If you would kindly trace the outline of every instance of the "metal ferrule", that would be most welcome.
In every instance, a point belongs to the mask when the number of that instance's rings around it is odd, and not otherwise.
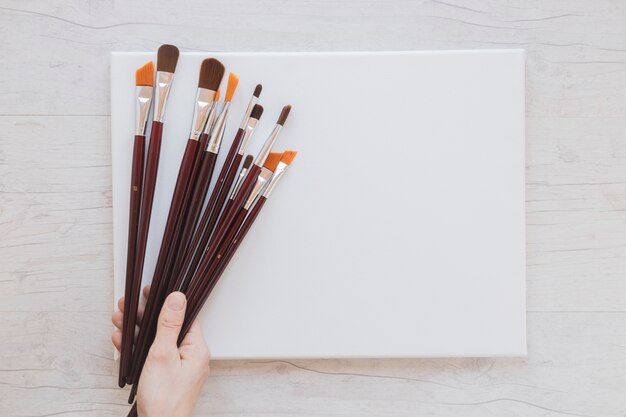
[[[255,129],[259,119],[248,118],[245,128],[244,134],[239,147],[238,152],[242,156],[248,143]]]
[[[237,193],[247,174],[248,170],[247,168],[242,168],[239,174],[237,181],[234,186],[231,194],[230,199],[234,199],[234,198]]]
[[[273,172],[268,169],[263,167],[251,192],[247,200],[244,205],[244,209],[248,210],[256,201],[258,199],[272,177]]]
[[[213,106],[214,102],[215,91],[203,88],[197,88],[196,100],[191,130],[190,139],[198,140],[207,121],[210,111]]]
[[[259,101],[258,97],[257,97],[253,95],[249,102],[248,106],[245,113],[244,117],[240,126],[241,129],[245,129],[249,118],[253,108]]]
[[[217,154],[219,151],[222,139],[223,139],[230,102],[225,102],[224,108],[215,122],[215,126],[212,131],[210,140],[207,147],[207,151]]]
[[[207,120],[207,121],[204,127],[203,133],[209,135],[210,135],[212,128],[213,128],[217,112],[217,102],[214,102],[211,106]]]
[[[172,73],[161,71],[157,71],[156,76],[155,106],[153,121],[162,122],[167,100],[171,88],[172,80],[173,82],[174,73]]]
[[[279,162],[279,163],[269,183],[265,189],[263,193],[263,197],[268,198],[278,182],[289,166],[283,162]]]
[[[149,86],[136,86],[136,112],[135,110],[136,118],[136,130],[135,134],[140,136],[144,136],[146,131],[147,121],[152,101],[153,87]]]
[[[263,165],[273,146],[283,126],[277,123],[276,125],[265,142],[262,149],[258,155],[254,163],[259,166],[263,166]]]

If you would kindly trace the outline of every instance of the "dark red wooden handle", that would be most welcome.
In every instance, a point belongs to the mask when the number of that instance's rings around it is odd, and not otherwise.
[[[133,152],[131,166],[131,175],[129,221],[127,251],[124,311],[129,313],[123,315],[122,338],[122,343],[120,353],[119,386],[124,387],[126,383],[126,378],[130,370],[130,363],[134,338],[136,314],[136,308],[131,308],[131,302],[134,283],[133,274],[135,262],[137,239],[137,231],[139,223],[143,178],[145,143],[145,136],[141,135],[136,135],[134,139]]]
[[[212,206],[211,215],[208,222],[207,228],[209,235],[213,232],[216,223],[219,217],[222,208],[230,192],[230,190],[237,174],[240,163],[241,163],[242,155],[236,152],[239,145],[236,147],[232,146],[227,157],[229,162],[229,166],[227,171],[223,177],[221,172],[218,178],[218,183],[219,187],[215,187],[218,193]],[[243,135],[243,130],[239,129],[232,145],[240,143]]]
[[[223,204],[223,200],[219,205],[215,203],[221,199],[221,193],[227,196],[235,176],[242,157],[237,152],[243,136],[243,130],[239,129],[228,153],[217,180],[201,218],[199,225],[192,238],[186,254],[182,255],[183,259],[182,266],[174,270],[178,276],[177,281],[182,283],[181,291],[185,292],[205,250],[215,225],[216,217],[218,216]]]
[[[139,225],[137,231],[137,240],[133,271],[133,276],[132,281],[133,285],[129,302],[129,309],[123,314],[128,315],[129,323],[135,323],[130,321],[130,317],[136,317],[142,277],[153,202],[159,163],[162,136],[163,126],[161,122],[154,121],[152,124],[150,140],[147,153],[141,198],[141,203],[139,219]],[[131,369],[126,376],[127,383],[132,384],[132,369],[134,361],[131,361],[130,365]]]
[[[137,381],[147,353],[146,341],[150,332],[150,325],[152,321],[156,304],[162,287],[162,271],[164,266],[180,211],[184,194],[186,190],[198,143],[196,140],[188,140],[179,171],[166,224],[156,265],[152,281],[150,293],[145,308],[143,320],[144,325],[140,327],[139,334],[137,338],[137,345],[133,357],[132,370],[129,383],[133,383]]]
[[[158,310],[159,311],[166,297],[172,290],[176,281],[178,281],[177,276],[173,275],[174,265],[179,256],[181,248],[187,246],[184,242],[182,237],[189,222],[189,216],[191,207],[195,200],[199,199],[199,206],[198,211],[202,206],[206,193],[203,189],[209,186],[205,183],[208,176],[208,183],[210,181],[217,155],[209,152],[203,151],[203,146],[206,146],[208,135],[202,133],[198,146],[188,184],[186,189],[173,236],[170,242],[169,252],[166,259],[165,265],[162,271],[162,279],[167,285],[160,294],[162,298],[157,300]],[[195,189],[199,181],[201,182],[200,189]],[[204,157],[204,153],[209,153],[209,156]],[[193,221],[195,226],[195,218]]]
[[[179,246],[177,254],[174,258],[173,265],[171,269],[172,278],[170,281],[172,284],[168,290],[168,293],[178,289],[181,287],[183,275],[178,273],[180,269],[192,235],[195,229],[211,181],[217,157],[217,154],[210,152],[203,152],[209,155],[204,156],[189,206],[183,230],[179,240]]]
[[[261,196],[257,202],[250,210],[234,238],[230,241],[225,251],[209,276],[202,279],[206,284],[192,300],[188,300],[187,308],[185,316],[185,321],[181,330],[179,340],[179,344],[187,333],[191,324],[196,318],[225,269],[250,229],[267,200],[265,197]]]
[[[242,207],[245,200],[255,185],[260,169],[259,165],[252,165],[248,172],[229,209],[224,211],[217,224],[216,231],[212,237],[209,246],[203,255],[203,259],[194,276],[202,276],[206,274],[210,263],[225,236],[239,209]]]
[[[131,409],[127,415],[127,417],[138,417],[137,410],[137,403],[134,403]]]
[[[209,274],[215,264],[219,263],[220,258],[221,258],[236,234],[244,220],[247,213],[247,211],[242,207],[233,222],[217,252],[216,256],[210,261],[208,269]],[[197,293],[198,289],[202,286],[204,280],[204,276],[198,277],[189,290],[187,294],[188,300],[192,300]]]

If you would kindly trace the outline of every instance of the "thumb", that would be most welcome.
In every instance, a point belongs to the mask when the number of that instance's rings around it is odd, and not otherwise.
[[[177,347],[177,340],[184,321],[186,305],[186,298],[184,294],[180,292],[173,292],[166,298],[158,320],[156,336],[154,343],[163,347]]]

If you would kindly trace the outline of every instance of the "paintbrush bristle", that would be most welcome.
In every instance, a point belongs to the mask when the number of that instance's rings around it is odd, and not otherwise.
[[[285,122],[289,114],[291,109],[291,105],[286,105],[288,106],[284,106],[278,119],[277,124],[282,125],[280,126],[284,125]]]
[[[149,61],[140,68],[136,70],[136,86],[154,86],[154,61]]]
[[[218,89],[215,95],[214,100],[215,102],[219,101],[220,96],[221,92],[221,91],[222,90]]]
[[[239,81],[239,77],[234,73],[230,71],[228,80],[226,93],[225,97],[225,101],[230,102],[234,94],[237,87]]]
[[[279,152],[270,152],[270,153],[267,157],[264,163],[264,167],[269,170],[273,172],[276,168],[281,160],[283,153]]]
[[[297,154],[297,151],[288,150],[290,151],[286,151],[282,154],[281,161],[282,162],[286,164],[286,165],[290,165],[292,161],[293,161]]]
[[[263,110],[264,110],[262,106],[258,104],[255,104],[250,114],[250,118],[253,118],[259,120],[262,114],[263,114]]]
[[[158,50],[157,59],[157,71],[161,71],[165,72],[174,73],[176,68],[179,55],[179,51],[177,47],[172,45],[165,44],[161,46]]]
[[[243,166],[244,169],[248,169],[252,164],[254,158],[253,155],[247,155],[244,161]]]
[[[198,87],[203,88],[214,91],[217,91],[222,80],[225,70],[224,66],[219,60],[212,58],[204,59],[201,66]]]
[[[253,95],[253,96],[258,98],[260,96],[262,89],[262,85],[260,84],[258,84],[255,88]]]

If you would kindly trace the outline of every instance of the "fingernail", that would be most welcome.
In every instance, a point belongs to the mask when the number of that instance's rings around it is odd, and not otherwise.
[[[182,310],[185,304],[186,300],[186,298],[184,294],[180,292],[175,292],[169,295],[167,304],[168,308],[173,311],[178,311]]]

